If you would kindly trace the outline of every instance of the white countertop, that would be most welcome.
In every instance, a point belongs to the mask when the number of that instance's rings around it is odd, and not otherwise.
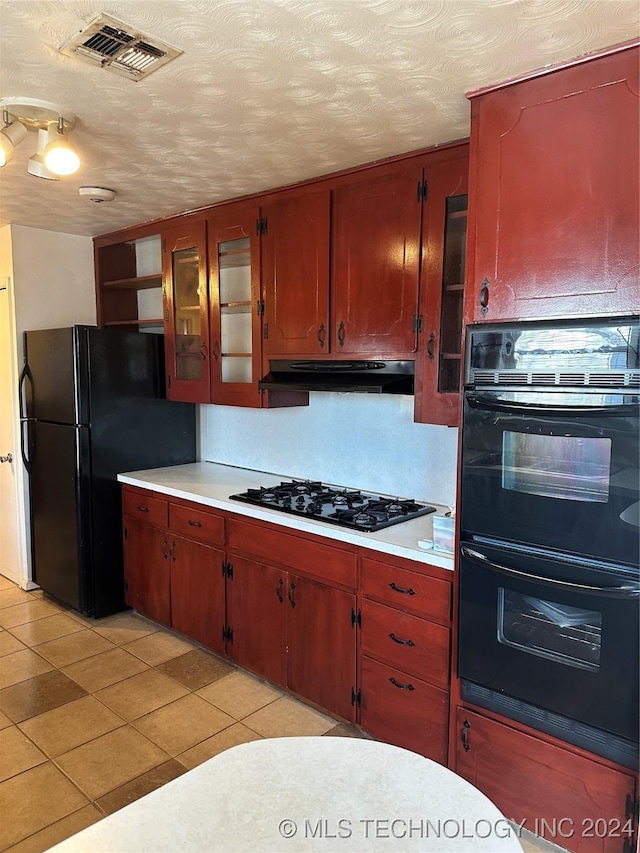
[[[516,831],[488,798],[468,782],[446,768],[415,753],[373,740],[335,737],[294,737],[259,740],[233,747],[52,848],[50,853],[215,853],[265,853],[269,851],[289,852],[313,850],[349,853],[356,851],[431,851],[441,853],[523,853]]]
[[[206,462],[183,465],[118,474],[118,480],[122,483],[184,499],[236,514],[270,522],[286,528],[316,535],[450,570],[454,570],[453,555],[442,551],[421,548],[417,543],[422,540],[432,540],[432,514],[394,525],[375,532],[362,532],[336,526],[332,524],[230,500],[230,495],[244,492],[249,488],[277,485],[282,479],[292,479],[286,476]],[[436,506],[438,514],[444,514],[449,508],[429,501],[431,505]]]

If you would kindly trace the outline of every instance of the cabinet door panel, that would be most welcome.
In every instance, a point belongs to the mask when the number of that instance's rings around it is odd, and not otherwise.
[[[163,234],[163,268],[164,290],[165,354],[167,381],[167,395],[169,399],[190,402],[209,402],[209,324],[207,284],[206,224],[202,221],[185,223],[168,230]]]
[[[261,407],[261,395],[257,385],[261,371],[259,301],[260,293],[260,240],[257,233],[258,207],[232,206],[208,221],[210,274],[209,283],[211,310],[211,402],[249,407]]]
[[[449,645],[450,633],[449,629],[426,620],[365,599],[362,606],[362,633],[361,642],[363,652],[386,661],[404,671],[438,685],[449,686]]]
[[[442,764],[447,764],[449,693],[419,679],[363,656],[361,671],[361,690],[362,694],[361,723],[366,732],[377,738],[423,755]]]
[[[332,294],[332,351],[337,354],[409,355],[415,352],[417,333],[413,322],[418,310],[419,253],[422,204],[416,191],[423,172],[415,166],[372,177],[339,187],[335,192],[333,211]]]
[[[461,355],[467,223],[468,158],[464,156],[449,162],[435,165],[426,169],[429,190],[423,220],[420,310],[423,318],[423,329],[420,342],[420,351],[416,360],[416,388],[415,405],[416,421],[453,426],[458,424],[460,404]]]
[[[232,641],[227,644],[227,652],[237,663],[278,684],[286,687],[286,612],[285,605],[288,574],[271,566],[245,559],[236,554],[230,554],[233,575],[226,583],[227,625],[233,633]]]
[[[168,536],[166,532],[134,519],[125,516],[124,536],[125,596],[126,603],[134,609],[161,624],[169,626],[171,619],[169,550]]]
[[[172,536],[170,550],[171,574],[171,627],[193,639],[216,652],[224,652],[223,630],[225,621],[224,580],[222,572],[223,552],[203,544],[180,537]]]
[[[580,756],[472,712],[459,708],[457,712],[457,727],[456,772],[469,781],[491,799],[504,814],[533,831],[544,835],[548,840],[580,853],[620,853],[626,836],[618,831],[626,824],[625,803],[627,795],[634,799],[635,782],[633,774],[610,769]],[[593,825],[596,820],[605,830],[605,837],[598,837]],[[554,837],[548,828],[555,823],[562,832]],[[562,830],[572,834],[563,836]]]
[[[265,306],[263,352],[268,357],[291,354],[315,356],[329,352],[329,237],[330,191],[326,189],[284,199],[266,207],[262,211],[267,221],[267,230],[262,239],[262,280]]]
[[[637,310],[639,239],[638,195],[639,177],[639,150],[638,51],[635,47],[479,96],[472,104],[472,199],[474,228],[471,240],[468,322],[615,313]],[[481,312],[480,291],[486,279],[489,295],[485,313]]]
[[[288,686],[291,690],[334,713],[351,721],[355,721],[355,706],[352,702],[352,692],[355,688],[356,634],[352,621],[352,613],[355,606],[355,596],[296,576],[290,576],[287,599]]]

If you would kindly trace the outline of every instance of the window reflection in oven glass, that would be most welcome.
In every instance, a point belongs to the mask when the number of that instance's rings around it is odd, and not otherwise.
[[[600,613],[514,592],[504,588],[498,588],[498,641],[503,644],[577,668],[598,671],[600,664],[602,629],[602,618]]]
[[[611,451],[611,438],[601,438],[538,434],[504,431],[503,436],[503,453],[502,484],[503,488],[523,493],[569,500],[606,503],[609,495]]]

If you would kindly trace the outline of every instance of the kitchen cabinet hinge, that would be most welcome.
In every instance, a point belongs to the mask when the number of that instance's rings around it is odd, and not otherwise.
[[[264,322],[263,327],[263,338],[268,340],[269,336],[269,324]]]
[[[268,230],[268,221],[266,217],[256,219],[256,232],[258,236],[266,235]]]
[[[222,565],[222,570],[223,576],[233,580],[233,566],[229,561],[224,561]]]
[[[169,374],[167,374],[167,387],[170,388],[171,388],[171,375]]]
[[[412,331],[415,332],[421,333],[423,329],[423,319],[422,315],[414,314],[412,318]]]
[[[358,625],[358,627],[361,627],[361,610],[356,611],[352,608],[351,618],[352,626]]]
[[[361,689],[356,692],[354,688],[352,688],[351,695],[351,705],[361,705]]]
[[[629,818],[633,818],[637,821],[640,820],[640,800],[638,799],[634,800],[631,795],[632,794],[627,793],[625,801],[625,817],[629,819]]]
[[[233,643],[233,629],[227,626],[223,626],[222,633],[222,637],[224,642]]]
[[[417,189],[417,202],[421,203],[427,200],[428,196],[428,183],[425,179],[424,181],[418,182]]]
[[[258,298],[256,306],[257,314],[259,316],[263,316],[265,312],[265,304],[264,300]]]

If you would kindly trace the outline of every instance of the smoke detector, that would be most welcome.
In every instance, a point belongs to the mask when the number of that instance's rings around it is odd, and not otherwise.
[[[60,53],[87,61],[99,66],[106,70],[135,81],[142,79],[184,52],[160,40],[141,33],[134,27],[102,13],[87,25],[84,29],[63,43],[59,48]]]
[[[82,197],[94,202],[99,203],[114,200],[116,193],[114,190],[108,188],[84,186],[79,188],[79,195]]]

